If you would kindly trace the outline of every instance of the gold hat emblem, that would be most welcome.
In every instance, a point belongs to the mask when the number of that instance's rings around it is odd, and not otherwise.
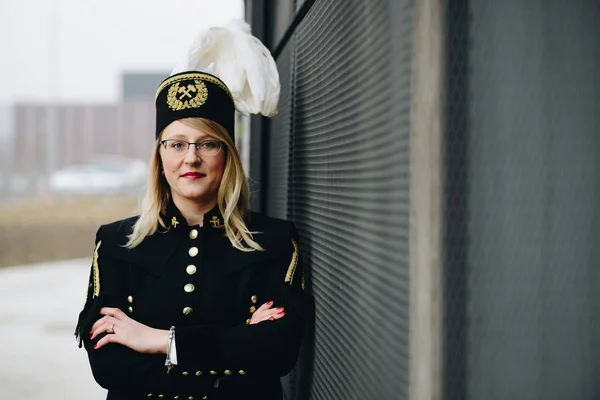
[[[177,111],[192,108],[199,108],[205,103],[208,97],[208,89],[202,80],[194,80],[194,83],[180,85],[180,81],[174,84],[169,88],[167,95],[167,104],[172,110]]]

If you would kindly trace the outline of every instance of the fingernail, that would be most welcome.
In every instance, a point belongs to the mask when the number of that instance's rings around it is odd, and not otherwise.
[[[99,345],[95,344],[94,344],[93,348],[96,349],[97,349],[97,346]]]
[[[285,314],[284,310],[283,312],[282,310],[279,314],[278,312],[278,316],[284,316]]]
[[[284,311],[284,307],[279,307],[278,310],[282,312]]]
[[[268,301],[270,302],[267,302],[268,307],[269,306],[273,305],[273,301]]]
[[[274,317],[271,316],[270,318],[269,316],[269,320],[272,321],[274,320]]]

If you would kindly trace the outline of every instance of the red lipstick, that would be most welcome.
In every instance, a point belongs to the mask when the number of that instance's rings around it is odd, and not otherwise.
[[[196,172],[189,172],[182,174],[181,177],[191,179],[198,179],[205,176],[206,175]]]

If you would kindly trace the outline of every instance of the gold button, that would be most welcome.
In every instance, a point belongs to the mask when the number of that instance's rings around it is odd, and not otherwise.
[[[184,291],[188,293],[192,293],[195,289],[195,286],[193,284],[189,283],[184,286]]]
[[[187,274],[192,275],[196,273],[197,271],[197,269],[195,265],[188,265],[186,268],[186,270]]]
[[[181,375],[185,376],[189,376],[189,373],[186,371],[185,371],[181,373],[183,374]]]
[[[159,394],[158,397],[159,398],[164,398],[164,395],[163,394]]]
[[[240,370],[238,371],[239,375],[244,376],[246,375],[246,371],[244,370]]]
[[[256,302],[257,304],[257,296],[255,295],[254,294],[251,298],[251,302],[255,304]]]
[[[189,237],[192,239],[196,239],[198,236],[198,231],[196,229],[192,229],[190,232]]]
[[[179,396],[177,395],[176,396],[175,395],[173,399],[175,400],[178,400],[179,398]]]
[[[190,307],[185,307],[183,310],[183,314],[186,315],[188,315],[193,312],[193,309]]]
[[[197,255],[199,251],[197,247],[191,247],[189,250],[189,255],[192,257],[198,256]]]
[[[217,374],[217,372],[213,370],[212,370],[208,373],[210,373],[210,375],[216,376]]]
[[[250,309],[250,313],[254,313],[256,311],[256,307],[255,306],[251,306]]]
[[[205,396],[204,395],[203,400],[208,400],[208,398],[209,397]]]
[[[194,397],[193,396],[189,396],[188,399],[189,400],[194,400]]]
[[[131,303],[133,302],[133,297],[132,296],[128,296],[128,302]]]
[[[201,371],[196,371],[195,375],[198,376],[202,376],[203,374],[203,372]]]
[[[153,397],[153,394],[150,393],[146,396],[149,398]]]
[[[232,373],[233,372],[229,370],[225,370],[224,373],[226,376],[230,376]]]
[[[251,319],[247,319],[246,321],[246,325],[250,325],[251,323]]]
[[[133,313],[133,307],[130,306],[128,309],[130,313]]]

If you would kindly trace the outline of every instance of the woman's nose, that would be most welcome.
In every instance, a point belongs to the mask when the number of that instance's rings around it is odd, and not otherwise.
[[[187,152],[185,156],[185,162],[188,163],[196,163],[201,161],[201,159],[196,148],[196,144],[190,144],[188,148]]]

